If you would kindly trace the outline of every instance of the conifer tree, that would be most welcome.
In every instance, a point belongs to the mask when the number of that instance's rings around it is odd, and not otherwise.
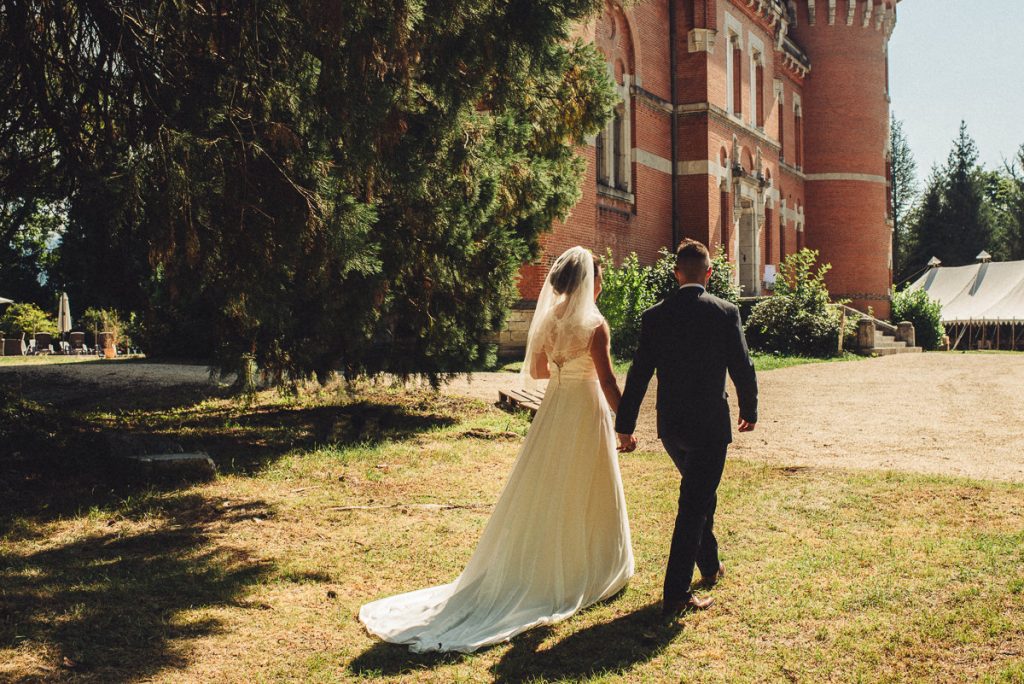
[[[915,202],[920,194],[916,175],[917,166],[901,121],[892,115],[890,125],[892,208],[893,227],[892,248],[894,279],[899,282],[909,275],[908,268],[910,258],[911,224],[910,220]]]
[[[1,95],[0,182],[28,198],[46,193],[69,200],[68,224],[59,251],[59,275],[81,304],[141,312],[147,352],[212,358],[225,371],[256,364],[277,379],[331,371],[443,374],[480,360],[485,335],[499,326],[513,297],[519,264],[537,254],[538,236],[577,201],[583,164],[573,150],[605,120],[614,102],[604,61],[593,47],[571,40],[571,29],[599,9],[596,0],[404,0],[381,2],[114,0],[56,3],[39,0],[0,0],[0,70],[11,87]]]
[[[995,256],[1001,260],[1024,260],[1024,144],[1018,150],[1014,160],[1006,163],[1003,173],[994,173],[992,197],[996,224],[996,247]]]
[[[915,257],[907,269],[911,271],[920,270],[932,256],[938,257],[947,267],[973,263],[978,253],[984,250],[992,251],[994,247],[991,210],[986,200],[983,171],[979,164],[977,146],[967,131],[966,125],[963,121],[945,166],[934,171],[929,181],[914,228]]]
[[[908,254],[908,259],[900,281],[914,278],[925,268],[929,260],[942,249],[941,237],[937,237],[943,218],[943,210],[942,205],[945,180],[943,169],[934,166],[913,213],[913,218],[905,247]]]

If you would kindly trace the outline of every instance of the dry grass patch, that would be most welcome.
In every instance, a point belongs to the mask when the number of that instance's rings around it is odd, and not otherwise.
[[[265,392],[249,407],[211,391],[160,397],[124,397],[122,403],[88,406],[68,419],[70,433],[108,450],[64,477],[54,465],[80,451],[80,440],[54,437],[36,472],[23,455],[14,465],[0,458],[6,491],[0,511],[0,680],[261,682],[373,680],[450,681],[841,681],[960,680],[1021,681],[1024,677],[1024,486],[894,474],[776,467],[738,460],[728,462],[717,521],[729,577],[714,591],[718,605],[668,631],[656,625],[661,576],[674,515],[678,480],[670,461],[660,452],[641,453],[621,459],[639,572],[624,593],[565,622],[473,655],[417,656],[369,637],[354,618],[361,603],[389,594],[453,580],[470,556],[529,422],[480,403],[380,386],[363,388],[357,400],[332,390],[289,397]],[[86,466],[107,463],[117,448],[168,441],[211,452],[224,474],[209,484],[153,486],[114,478]],[[41,406],[12,416],[58,419]]]

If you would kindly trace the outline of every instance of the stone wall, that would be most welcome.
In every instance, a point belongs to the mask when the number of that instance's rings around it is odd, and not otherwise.
[[[529,328],[533,318],[535,302],[524,302],[519,303],[510,311],[504,328],[489,340],[498,344],[498,354],[500,358],[520,358],[524,355]]]

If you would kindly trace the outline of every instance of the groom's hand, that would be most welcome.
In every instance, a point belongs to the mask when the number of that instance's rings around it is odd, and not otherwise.
[[[739,432],[747,432],[755,430],[756,425],[755,423],[749,422],[741,418],[740,418],[738,422],[738,428]]]
[[[618,451],[622,453],[628,453],[634,451],[637,447],[638,442],[635,436],[631,434],[627,434],[617,433],[618,440],[619,442]]]

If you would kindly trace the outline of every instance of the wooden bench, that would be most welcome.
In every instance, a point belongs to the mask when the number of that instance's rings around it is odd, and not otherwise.
[[[544,397],[544,389],[528,390],[518,389],[499,390],[499,405],[511,409],[515,409],[526,410],[535,415]]]

